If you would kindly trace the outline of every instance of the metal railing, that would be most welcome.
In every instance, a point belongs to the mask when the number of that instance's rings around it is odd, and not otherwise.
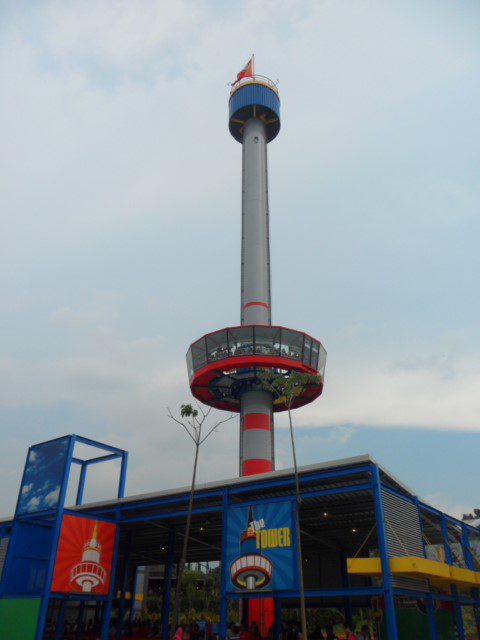
[[[265,76],[257,74],[254,75],[241,78],[241,79],[231,83],[231,87],[230,96],[239,88],[244,85],[251,84],[256,82],[267,85],[270,88],[278,95],[278,90],[277,86],[279,81],[274,82],[269,78]]]

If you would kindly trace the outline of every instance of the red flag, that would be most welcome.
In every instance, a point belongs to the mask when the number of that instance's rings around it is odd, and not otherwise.
[[[252,57],[247,63],[244,67],[237,75],[237,81],[241,80],[243,78],[248,77],[252,77],[253,75],[253,55]]]

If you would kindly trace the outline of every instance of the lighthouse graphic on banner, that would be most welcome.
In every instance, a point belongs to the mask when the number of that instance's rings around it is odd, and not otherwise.
[[[57,552],[51,591],[61,593],[92,593],[100,595],[104,595],[108,593],[115,534],[115,524],[87,518],[65,515],[62,520],[62,524]]]

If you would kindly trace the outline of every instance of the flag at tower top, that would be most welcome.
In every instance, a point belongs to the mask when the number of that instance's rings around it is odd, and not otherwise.
[[[241,80],[243,78],[248,77],[252,77],[253,75],[253,62],[254,58],[253,55],[244,67],[237,75],[237,81]]]

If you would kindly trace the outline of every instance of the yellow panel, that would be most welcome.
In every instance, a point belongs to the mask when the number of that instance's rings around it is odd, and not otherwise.
[[[476,572],[467,569],[455,567],[450,567],[450,572],[452,580],[457,584],[462,586],[469,587],[473,587],[477,586],[476,577]]]
[[[423,579],[428,578],[432,584],[443,586],[450,584],[455,584],[462,588],[478,587],[480,583],[480,573],[461,568],[450,566],[445,563],[414,556],[406,557],[391,557],[389,561],[391,573],[395,575],[401,575]],[[347,563],[347,571],[351,574],[367,576],[381,576],[381,563],[379,558],[348,558]]]
[[[367,576],[381,576],[381,565],[380,558],[347,558],[347,572],[351,574]]]

